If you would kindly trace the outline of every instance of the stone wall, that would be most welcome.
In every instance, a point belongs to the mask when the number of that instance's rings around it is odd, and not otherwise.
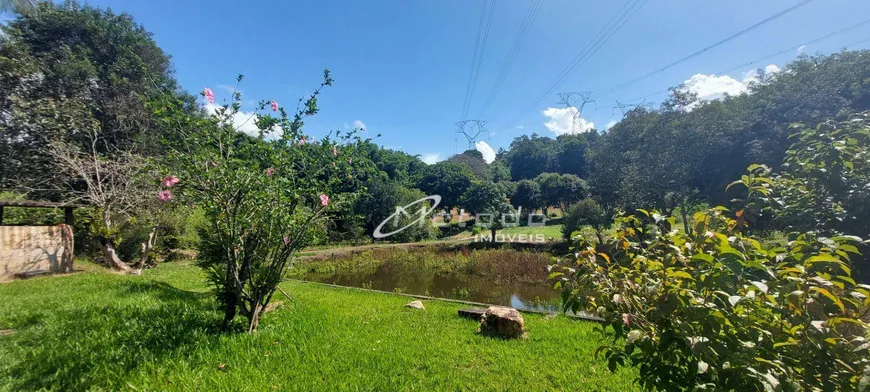
[[[68,272],[72,271],[73,249],[72,231],[69,225],[62,224],[55,226],[0,226],[0,281],[11,280],[18,274],[41,271],[58,272]]]

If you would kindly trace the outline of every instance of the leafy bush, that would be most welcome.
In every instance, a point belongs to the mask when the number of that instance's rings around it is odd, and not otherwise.
[[[232,102],[217,109],[215,114],[206,119],[183,117],[179,119],[186,143],[173,151],[170,158],[181,179],[179,189],[205,211],[209,226],[201,232],[200,264],[207,272],[224,312],[224,327],[228,329],[238,313],[247,318],[247,331],[255,331],[264,312],[297,251],[314,242],[326,218],[326,212],[337,204],[352,205],[354,195],[340,191],[343,184],[353,177],[354,162],[360,162],[356,147],[361,141],[352,134],[331,134],[318,141],[309,140],[302,132],[303,118],[317,113],[317,98],[321,88],[333,83],[326,69],[323,82],[299,107],[294,115],[290,115],[275,102],[262,101],[254,120],[259,130],[259,138],[252,138],[238,132],[233,121],[241,106],[241,93],[234,93]],[[210,104],[215,98],[207,88],[202,94]],[[263,113],[268,106],[275,115]]]
[[[817,230],[830,235],[848,233],[866,236],[870,235],[870,140],[870,111],[852,116],[849,120],[841,122],[826,121],[813,128],[805,128],[799,124],[793,126],[799,131],[792,136],[796,141],[787,152],[783,167],[784,172],[774,177],[777,213],[781,226],[800,231]]]
[[[856,253],[860,238],[847,236],[827,238],[812,233],[792,234],[786,246],[766,245],[743,232],[743,225],[722,206],[694,215],[692,235],[675,229],[675,218],[644,211],[617,219],[617,233],[602,247],[580,240],[569,257],[555,265],[551,276],[562,291],[564,309],[594,311],[606,320],[600,331],[609,339],[599,350],[612,370],[622,365],[638,366],[640,385],[649,390],[687,390],[704,389],[750,391],[772,390],[864,390],[870,383],[870,347],[867,324],[863,320],[870,305],[870,287],[853,281],[848,259]]]
[[[598,236],[599,242],[603,242],[603,232],[613,221],[612,215],[594,200],[590,198],[587,198],[578,203],[572,204],[568,209],[563,219],[562,234],[565,239],[570,240],[581,227],[585,225],[592,226]]]

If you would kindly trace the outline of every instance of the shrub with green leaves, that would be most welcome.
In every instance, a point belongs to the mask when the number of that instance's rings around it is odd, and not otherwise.
[[[318,141],[311,140],[302,132],[303,118],[317,113],[317,98],[321,88],[332,84],[328,71],[324,71],[324,82],[299,107],[294,115],[290,115],[274,101],[261,101],[257,113],[248,120],[254,122],[259,130],[259,137],[252,137],[239,132],[233,119],[240,115],[241,93],[235,92],[231,102],[221,106],[208,118],[179,118],[184,143],[172,151],[171,160],[180,180],[179,190],[205,212],[208,224],[201,233],[200,264],[207,272],[225,314],[224,325],[228,328],[238,313],[248,318],[248,331],[256,331],[260,319],[297,251],[314,242],[327,217],[328,210],[353,203],[353,195],[342,191],[345,184],[353,178],[354,168],[361,161],[355,148],[361,141],[353,133],[329,135]],[[202,95],[210,104],[214,101],[213,93],[207,88]]]
[[[596,354],[605,358],[611,370],[626,364],[639,367],[639,384],[647,390],[725,390],[748,391],[801,390],[865,390],[870,384],[870,344],[866,320],[870,297],[870,287],[853,281],[849,261],[862,239],[849,236],[827,238],[811,233],[792,234],[786,246],[766,245],[744,232],[742,225],[723,206],[694,214],[692,234],[675,229],[676,218],[642,210],[617,219],[615,235],[607,240],[605,247],[580,240],[573,249],[573,256],[559,260],[550,274],[563,294],[564,309],[593,311],[606,320],[600,328],[606,339]]]
[[[566,240],[570,240],[575,234],[579,230],[585,225],[589,225],[594,229],[599,242],[604,242],[603,232],[613,221],[612,214],[593,199],[587,198],[568,207],[563,221],[562,232],[563,236]]]

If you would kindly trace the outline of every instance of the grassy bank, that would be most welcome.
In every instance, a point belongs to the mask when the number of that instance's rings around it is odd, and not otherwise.
[[[139,277],[121,276],[98,271],[0,284],[0,330],[8,330],[0,335],[0,390],[299,390],[547,390],[631,390],[632,373],[624,370],[611,375],[603,362],[593,359],[598,337],[592,331],[594,324],[559,317],[550,319],[535,315],[525,315],[529,339],[524,341],[502,341],[476,335],[476,322],[456,317],[457,304],[426,300],[426,312],[405,310],[406,297],[296,283],[283,284],[295,301],[283,299],[285,306],[268,314],[258,334],[222,334],[214,328],[220,317],[214,310],[201,273],[193,266],[163,265]]]

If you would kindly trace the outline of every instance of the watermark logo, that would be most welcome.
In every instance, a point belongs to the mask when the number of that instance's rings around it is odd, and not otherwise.
[[[430,195],[403,206],[396,206],[396,211],[378,225],[372,234],[375,239],[383,239],[401,232],[415,225],[423,226],[427,224],[432,224],[431,217],[439,205],[442,199],[440,195]],[[461,228],[468,227],[468,220],[474,218],[474,228],[489,229],[498,224],[499,228],[519,227],[522,217],[522,207],[518,207],[514,212],[494,215],[483,213],[472,216],[465,213],[464,209],[460,209],[456,227]],[[497,233],[494,238],[491,234],[478,234],[473,237],[475,242],[529,242],[542,243],[547,241],[543,234],[509,234]],[[548,219],[545,214],[527,213],[527,227],[538,227],[546,225]],[[442,221],[434,226],[441,228],[449,228],[452,217],[450,213],[444,212]],[[388,225],[397,229],[384,233],[385,229]],[[411,219],[411,221],[398,228],[406,219]],[[417,213],[412,212],[417,207]]]
[[[373,233],[373,237],[377,239],[385,238],[398,233],[416,224],[424,225],[428,217],[437,207],[441,201],[441,195],[430,195],[415,201],[405,206],[397,206],[396,211],[377,226]],[[392,220],[394,222],[393,226],[398,226],[402,216],[411,217],[408,210],[421,203],[419,211],[419,217],[415,220],[389,233],[383,233],[382,230],[386,224]],[[433,201],[432,205],[427,209],[426,204],[422,204],[429,200]]]

